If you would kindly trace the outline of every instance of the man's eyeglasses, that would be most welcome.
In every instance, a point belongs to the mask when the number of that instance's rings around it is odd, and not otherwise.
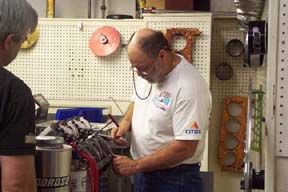
[[[168,48],[170,47],[163,46],[163,48],[160,48],[157,53],[156,56],[151,63],[147,65],[146,63],[143,67],[140,67],[140,66],[136,68],[131,66],[131,70],[134,72],[135,72],[139,75],[147,76],[153,73],[153,72],[155,68],[155,63],[158,58],[160,51],[163,49],[167,51],[171,50]]]
[[[150,65],[148,65],[142,69],[140,68],[132,67],[131,65],[131,70],[139,75],[147,76],[151,74],[152,73],[153,73],[154,66],[154,62]]]
[[[143,65],[143,67],[139,66],[136,68],[137,67],[132,67],[131,65],[131,69],[134,73],[135,72],[139,75],[148,76],[152,74],[155,68],[155,61],[157,60],[159,52],[157,55],[150,64]]]

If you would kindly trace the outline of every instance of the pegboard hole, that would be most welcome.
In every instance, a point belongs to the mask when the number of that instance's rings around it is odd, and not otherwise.
[[[281,94],[280,98],[284,98],[283,94],[282,96]]]
[[[239,142],[235,136],[231,135],[230,135],[226,137],[225,140],[225,145],[227,149],[232,150],[236,148],[238,146]]]
[[[281,139],[279,142],[280,143],[282,143]]]
[[[233,152],[229,152],[225,154],[223,163],[224,163],[225,166],[230,166],[234,164],[236,160],[236,157],[234,153]]]
[[[284,68],[281,68],[281,71],[284,71]]]
[[[282,150],[279,150],[279,152],[282,152]]]
[[[286,4],[283,4],[283,7],[286,7]]]
[[[282,134],[281,130],[279,134],[282,135]]]
[[[238,132],[240,129],[240,122],[236,119],[229,119],[226,124],[226,128],[229,132],[234,133]]]
[[[229,115],[234,116],[239,116],[242,112],[242,108],[240,104],[236,103],[230,103],[228,106],[228,111]]]
[[[181,35],[175,35],[177,36],[173,36],[171,42],[171,49],[176,51],[180,51],[184,49],[185,48],[187,43],[185,37]]]

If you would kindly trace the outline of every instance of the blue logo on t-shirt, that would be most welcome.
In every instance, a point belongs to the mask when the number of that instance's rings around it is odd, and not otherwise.
[[[158,108],[164,111],[167,111],[169,108],[171,101],[171,94],[168,92],[164,91],[162,92],[157,96],[154,97],[153,100],[154,105]]]

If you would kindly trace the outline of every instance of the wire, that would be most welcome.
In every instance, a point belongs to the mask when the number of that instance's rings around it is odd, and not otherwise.
[[[92,192],[99,192],[99,172],[97,168],[97,165],[95,160],[90,154],[83,151],[79,151],[80,155],[83,159],[86,159],[89,167],[88,171],[90,179],[91,189]]]
[[[123,116],[124,114],[124,113],[121,109],[117,102],[116,103],[116,99],[115,101],[114,98],[110,96],[109,98],[111,99],[121,113]]]
[[[119,125],[117,121],[115,119],[111,114],[108,114],[108,116],[114,124],[118,127],[119,127]]]
[[[133,81],[133,85],[136,96],[141,100],[145,100],[150,96],[152,89],[152,85],[150,82],[150,89],[148,95],[144,97],[139,96],[139,95],[136,88],[135,77],[134,72],[132,69]]]
[[[70,144],[74,150],[78,151],[80,156],[87,161],[88,167],[88,169],[87,170],[90,181],[90,191],[93,192],[99,192],[99,171],[97,168],[97,163],[95,159],[88,152],[81,150],[81,149],[75,142],[71,142]]]

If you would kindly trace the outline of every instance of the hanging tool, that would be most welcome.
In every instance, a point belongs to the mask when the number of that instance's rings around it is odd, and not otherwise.
[[[89,42],[89,46],[93,53],[97,56],[107,56],[115,52],[120,45],[120,33],[114,27],[108,26],[104,26],[99,28],[92,34],[92,35]]]

